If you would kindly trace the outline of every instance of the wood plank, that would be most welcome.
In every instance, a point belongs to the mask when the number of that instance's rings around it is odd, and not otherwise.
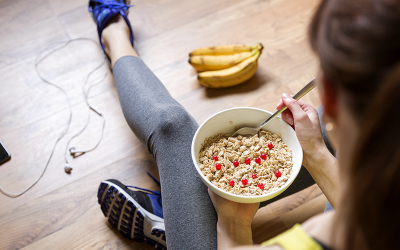
[[[66,1],[58,0],[46,0],[46,1],[51,8],[54,14],[57,15],[70,11],[70,10],[80,8],[88,10],[87,9],[88,1],[78,0],[70,0]]]
[[[301,0],[296,2],[295,8],[281,0],[263,1],[252,0],[230,5],[220,10],[188,23],[177,28],[163,33],[155,37],[137,43],[138,49],[145,61],[150,60],[149,67],[153,70],[180,60],[187,60],[187,53],[198,47],[230,43],[251,43],[262,42],[265,46],[264,52],[260,59],[260,66],[267,57],[272,62],[265,64],[269,68],[268,72],[272,72],[279,77],[289,77],[293,80],[297,78],[291,70],[289,74],[281,74],[298,65],[304,64],[304,60],[311,62],[311,53],[306,38],[306,30],[309,18],[317,1],[311,0]],[[279,71],[271,70],[271,67],[281,67]]]
[[[16,0],[14,1],[7,1],[3,2],[0,11],[0,37],[2,38],[0,42],[0,68],[6,65],[31,57],[35,55],[48,44],[60,40],[67,40],[67,35],[58,21],[51,13],[51,9],[44,0],[34,0],[30,1]]]
[[[287,230],[287,228],[280,218],[278,217],[277,217],[263,224],[263,226],[258,228],[253,228],[252,226],[253,240],[255,244],[259,244],[280,234]]]
[[[0,79],[10,84],[0,84],[0,93],[2,93],[2,102],[7,108],[0,109],[0,133],[4,134],[18,129],[50,116],[67,108],[67,100],[61,91],[43,82],[36,74],[34,67],[34,58],[30,58],[25,60],[0,68]],[[70,104],[74,105],[85,102],[81,87],[88,73],[101,62],[101,58],[98,53],[98,49],[92,45],[85,43],[81,44],[73,44],[64,50],[67,56],[56,53],[48,60],[40,64],[38,68],[45,78],[64,89],[67,93]],[[110,74],[105,80],[91,90],[90,97],[93,97],[101,93],[114,87],[113,77]],[[109,70],[106,65],[101,70],[93,75],[93,79],[100,77]],[[77,51],[72,53],[76,47],[86,48],[84,53]]]
[[[114,88],[91,99],[91,102],[107,119],[103,140],[97,149],[73,160],[69,155],[70,163],[74,169],[71,175],[66,174],[63,169],[65,164],[63,156],[67,140],[81,128],[84,124],[88,111],[84,103],[77,104],[73,108],[73,120],[67,136],[61,141],[56,150],[46,173],[41,181],[25,195],[20,198],[15,199],[0,195],[0,215],[10,212],[17,207],[45,194],[96,171],[101,168],[113,163],[130,155],[137,151],[142,145],[134,135],[127,124],[121,110]],[[0,171],[0,182],[2,187],[12,192],[21,191],[35,180],[40,174],[49,155],[54,142],[63,129],[68,117],[68,113],[65,109],[50,116],[11,132],[2,134],[2,139],[13,155],[11,161],[1,166]],[[78,149],[88,149],[96,143],[100,135],[102,120],[92,114],[92,121],[89,127],[83,134],[70,144]]]
[[[79,6],[77,2],[77,7],[63,12],[57,16],[58,19],[67,33],[71,39],[82,37],[90,37],[94,39],[98,40],[97,28],[93,19],[91,13],[89,13],[87,8],[86,1],[84,7],[80,4]],[[64,3],[64,1],[54,1],[57,2]]]
[[[99,169],[92,174],[76,180],[58,189],[31,201],[7,214],[0,217],[0,238],[0,249],[14,249],[24,247],[36,242],[32,246],[32,250],[41,245],[40,249],[76,249],[97,248],[92,246],[106,245],[117,246],[132,243],[125,240],[108,226],[98,204],[96,195],[98,186],[102,180],[113,178],[117,179],[124,183],[134,185],[153,190],[159,190],[158,186],[146,175],[147,170],[154,176],[158,176],[158,171],[155,162],[145,148],[141,146],[138,152],[118,162]],[[138,245],[147,246],[143,244],[134,243]],[[24,225],[23,228],[16,225]]]
[[[302,223],[313,216],[318,214],[323,213],[327,200],[327,198],[322,194],[317,197],[298,207],[297,207],[289,212],[282,215],[280,217],[287,228],[292,228],[295,224]]]
[[[279,200],[269,205],[258,210],[252,224],[253,240],[257,245],[267,240],[292,227],[294,224],[303,222],[314,215],[318,214],[322,212],[326,202],[323,198],[324,196],[316,184],[310,187],[297,193]]]
[[[303,205],[316,198],[323,194],[316,184],[311,186],[292,195],[288,196],[266,206],[259,209],[256,214],[251,228],[255,229],[261,227],[267,222],[272,219],[282,216],[296,208]]]
[[[271,204],[270,205],[275,212],[280,216],[289,212],[301,205],[321,195],[323,193],[322,192],[316,184],[315,184],[310,187],[290,196],[283,198],[278,201]]]

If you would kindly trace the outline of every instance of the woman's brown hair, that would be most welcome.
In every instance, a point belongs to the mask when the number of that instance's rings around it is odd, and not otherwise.
[[[346,187],[349,192],[341,197],[340,206],[337,210],[337,220],[334,226],[345,229],[339,234],[344,237],[343,248],[347,250],[354,249],[360,249],[355,240],[360,238],[369,249],[400,249],[399,239],[400,225],[400,64],[400,0],[323,0],[317,10],[310,25],[309,35],[311,46],[319,57],[322,70],[325,76],[334,87],[342,90],[345,94],[347,105],[358,123],[361,131],[349,168],[345,170],[350,180]]]

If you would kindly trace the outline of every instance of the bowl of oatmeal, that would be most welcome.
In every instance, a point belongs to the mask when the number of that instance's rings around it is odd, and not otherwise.
[[[191,149],[192,159],[196,169],[202,180],[213,192],[229,200],[242,203],[253,203],[265,201],[276,197],[288,188],[297,176],[300,170],[303,157],[302,149],[293,128],[280,118],[275,118],[262,128],[259,134],[254,136],[244,136],[230,137],[240,127],[256,127],[267,119],[273,113],[257,108],[241,107],[224,110],[208,118],[198,129],[193,137]]]

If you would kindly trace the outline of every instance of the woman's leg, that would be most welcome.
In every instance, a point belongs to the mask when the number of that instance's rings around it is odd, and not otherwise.
[[[117,18],[102,33],[102,40],[107,53],[112,60],[114,78],[123,112],[127,122],[135,134],[148,149],[156,161],[159,169],[161,184],[162,199],[165,222],[167,245],[169,249],[216,249],[216,227],[217,219],[215,211],[207,192],[207,188],[202,182],[197,173],[191,159],[191,140],[198,126],[196,122],[178,102],[173,99],[163,85],[138,56],[130,44],[128,39],[129,31],[124,20]]]

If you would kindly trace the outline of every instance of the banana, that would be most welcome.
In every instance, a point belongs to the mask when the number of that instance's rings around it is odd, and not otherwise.
[[[189,63],[198,71],[203,71],[216,70],[225,69],[231,67],[252,56],[259,50],[255,49],[253,51],[249,52],[243,52],[230,55],[220,55],[216,56],[210,55],[201,55],[193,56],[189,58]]]
[[[217,88],[234,86],[244,82],[249,79],[254,75],[257,70],[258,66],[258,62],[257,61],[262,51],[258,51],[252,56],[236,65],[226,69],[213,71],[209,71],[203,72],[198,74],[198,78],[201,84],[207,87],[212,88]]]
[[[220,81],[216,81],[200,79],[199,80],[202,85],[209,88],[221,88],[234,86],[242,83],[248,80],[256,73],[258,66],[258,62],[256,62],[245,68],[247,69],[242,71],[244,72],[240,72],[240,75],[233,78],[225,79]]]
[[[244,52],[250,52],[255,49],[261,45],[262,46],[260,42],[258,45],[252,46],[241,44],[226,45],[209,47],[205,47],[199,48],[190,53],[189,56],[204,55],[227,55]]]

